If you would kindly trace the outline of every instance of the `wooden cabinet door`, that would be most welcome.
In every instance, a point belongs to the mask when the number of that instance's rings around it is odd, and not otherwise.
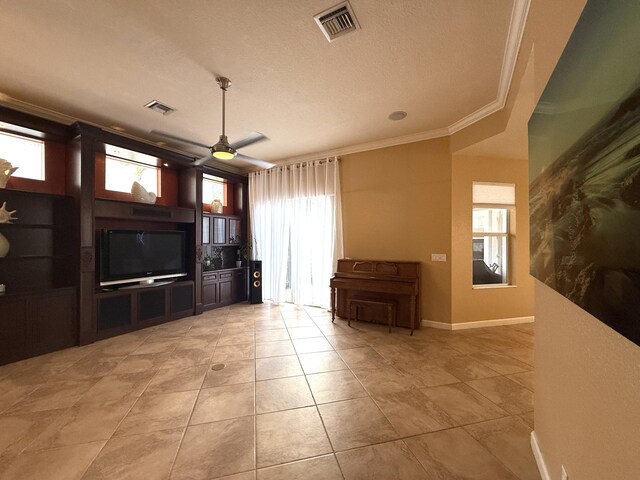
[[[203,284],[202,289],[202,298],[203,308],[211,308],[215,306],[218,302],[217,297],[217,289],[218,285],[217,282],[211,282]]]
[[[219,303],[224,304],[233,303],[233,282],[232,278],[227,278],[229,279],[224,279],[219,282],[219,291],[218,289],[219,297]]]
[[[100,337],[102,332],[125,330],[134,326],[136,301],[135,303],[135,295],[123,289],[122,293],[116,292],[100,295],[96,299],[96,309],[97,331]]]
[[[25,299],[17,299],[6,302],[2,302],[0,308],[2,313],[0,316],[0,365],[23,359],[27,356],[27,305]]]
[[[63,293],[54,293],[30,299],[28,312],[29,338],[29,355],[33,356],[51,352],[76,345],[77,339],[76,304],[74,291]]]
[[[202,301],[204,309],[208,309],[215,308],[219,302],[218,287],[218,273],[214,272],[208,272],[203,275],[202,280]]]
[[[246,273],[245,269],[234,271],[233,282],[234,298],[234,302],[238,302],[246,300],[247,296],[247,286]]]

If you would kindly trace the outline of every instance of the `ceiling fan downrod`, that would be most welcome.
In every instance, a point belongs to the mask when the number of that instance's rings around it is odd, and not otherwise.
[[[211,152],[214,157],[221,160],[229,160],[236,156],[236,151],[229,145],[225,130],[225,96],[227,88],[231,85],[231,81],[225,77],[216,77],[216,81],[222,90],[222,134],[220,135],[219,142],[211,148]]]
[[[231,86],[231,82],[228,78],[220,76],[221,77],[216,77],[216,81],[220,87],[222,91],[222,134],[226,139],[225,128],[225,96],[227,88]]]

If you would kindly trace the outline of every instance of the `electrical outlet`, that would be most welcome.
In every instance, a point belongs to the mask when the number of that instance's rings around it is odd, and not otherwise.
[[[431,256],[431,260],[435,262],[446,262],[446,254],[432,254]]]
[[[568,474],[563,464],[561,467],[561,480],[567,480],[569,479]]]

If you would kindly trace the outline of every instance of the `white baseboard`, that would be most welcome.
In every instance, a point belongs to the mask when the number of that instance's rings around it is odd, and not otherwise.
[[[453,324],[449,323],[432,321],[423,319],[421,322],[421,326],[449,330],[459,330],[475,328],[510,325],[528,323],[533,323],[536,317],[530,316],[525,317],[521,317],[497,319],[478,321],[458,323]]]
[[[539,447],[537,437],[535,431],[531,431],[531,446],[534,457],[542,480],[551,480],[551,476],[550,476],[541,451]]]
[[[448,330],[452,330],[452,324],[448,323],[432,321],[423,319],[422,321],[421,319],[421,326],[424,327],[429,327],[439,329]]]

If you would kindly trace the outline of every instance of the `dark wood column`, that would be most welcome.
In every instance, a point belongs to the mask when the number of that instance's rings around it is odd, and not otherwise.
[[[78,324],[79,328],[78,337],[79,344],[83,345],[94,342],[96,337],[96,326],[94,312],[94,298],[96,261],[95,254],[94,206],[95,156],[97,145],[97,136],[101,130],[97,128],[86,124],[76,123],[70,127],[71,139],[68,144],[67,190],[73,199],[76,218],[79,226],[79,237],[76,242],[80,268],[78,274]]]
[[[190,264],[193,274],[195,298],[195,314],[199,314],[203,312],[202,293],[202,262],[203,258],[202,235],[202,168],[186,168],[180,171],[179,184],[179,203],[181,207],[191,208],[195,210],[195,222],[191,229],[193,240],[192,244],[194,249],[190,257]]]

